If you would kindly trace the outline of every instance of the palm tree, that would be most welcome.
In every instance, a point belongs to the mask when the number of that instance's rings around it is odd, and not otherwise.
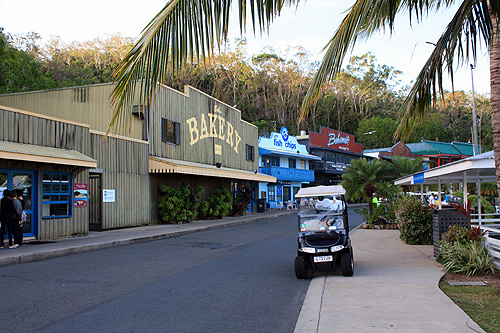
[[[393,179],[392,174],[392,165],[384,160],[375,159],[368,162],[364,157],[360,159],[352,160],[351,164],[342,175],[341,185],[346,189],[346,198],[353,200],[362,199],[369,202],[369,213],[371,217],[373,211],[372,204],[373,194],[384,192],[386,188],[386,182]]]
[[[346,53],[359,39],[366,38],[383,29],[393,32],[396,14],[408,12],[411,20],[421,23],[428,13],[459,4],[458,10],[435,45],[434,49],[421,71],[400,110],[400,124],[395,135],[407,139],[416,122],[410,121],[414,118],[421,120],[439,94],[443,95],[442,80],[445,70],[453,77],[453,67],[456,60],[461,64],[476,60],[476,52],[482,40],[490,51],[491,98],[493,136],[497,176],[497,186],[500,194],[500,45],[498,25],[500,13],[500,1],[494,0],[356,0],[332,38],[325,47],[326,52],[320,67],[313,80],[302,106],[302,118],[306,117],[310,108],[319,96],[322,86],[339,72]],[[227,37],[230,8],[233,1],[203,0],[169,0],[165,6],[144,29],[141,37],[115,72],[116,87],[112,95],[115,111],[111,126],[126,114],[135,95],[136,81],[140,81],[140,100],[145,104],[154,97],[156,82],[163,82],[169,64],[175,72],[188,60],[206,60]],[[244,33],[248,14],[251,18],[253,30],[267,31],[269,25],[285,6],[297,5],[301,0],[238,0],[240,31]]]
[[[423,157],[418,157],[414,159],[401,156],[392,156],[391,160],[394,167],[394,174],[395,178],[403,177],[423,170]]]

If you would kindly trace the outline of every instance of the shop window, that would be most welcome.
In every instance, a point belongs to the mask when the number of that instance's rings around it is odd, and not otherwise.
[[[296,167],[296,159],[289,159],[289,168],[291,168],[295,169]]]
[[[304,160],[299,161],[301,162],[301,169],[304,170],[306,169],[306,161]]]
[[[180,123],[176,122],[174,122],[165,118],[161,118],[161,128],[162,142],[174,144],[179,145],[180,143]]]
[[[269,186],[268,187],[268,200],[271,201],[275,201],[275,186],[271,185]]]
[[[246,144],[246,160],[249,161],[254,161],[254,157],[255,147],[250,145]]]
[[[71,206],[72,201],[71,186],[71,173],[43,173],[42,178],[42,218],[59,217],[68,217],[72,215]]]
[[[274,166],[279,167],[280,165],[280,159],[279,157],[271,156],[263,156],[262,163],[263,161],[263,166],[270,167],[270,166]]]

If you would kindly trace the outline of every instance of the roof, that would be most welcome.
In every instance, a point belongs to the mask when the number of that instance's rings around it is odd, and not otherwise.
[[[457,142],[452,142],[452,145],[456,147],[462,154],[462,155],[469,156],[473,156],[474,154],[473,144],[469,143]],[[482,151],[481,147],[480,149],[480,153]]]
[[[299,153],[289,151],[266,148],[259,147],[259,155],[280,155],[293,157],[302,159],[317,160],[321,160],[321,157],[309,154]]]
[[[345,190],[342,185],[335,185],[325,186],[321,185],[319,186],[304,188],[300,189],[294,197],[313,197],[320,196],[337,195],[341,195],[345,194]]]
[[[420,172],[394,180],[395,185],[410,185],[418,183],[426,184],[449,183],[462,183],[465,181],[468,183],[475,183],[476,181],[485,182],[496,182],[496,171],[493,151],[492,151],[463,159],[437,167],[431,169],[423,172]]]
[[[15,160],[27,161],[54,164],[77,166],[92,168],[97,168],[97,161],[77,151],[58,148],[41,146],[28,144],[23,144],[5,141],[0,141],[0,158]]]
[[[185,174],[200,175],[204,176],[225,178],[240,179],[276,183],[276,177],[271,176],[257,172],[257,169],[253,172],[245,170],[236,169],[213,165],[171,159],[151,156],[149,158],[149,173],[172,173]]]

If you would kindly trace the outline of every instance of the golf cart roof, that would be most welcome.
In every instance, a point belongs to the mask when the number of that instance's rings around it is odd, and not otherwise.
[[[307,197],[328,196],[343,195],[345,194],[345,190],[342,185],[336,185],[326,186],[320,185],[320,186],[305,188],[300,189],[294,197]]]

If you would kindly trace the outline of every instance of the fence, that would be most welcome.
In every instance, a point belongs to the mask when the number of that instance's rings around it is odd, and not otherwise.
[[[484,237],[485,245],[488,250],[490,254],[494,259],[494,264],[497,269],[500,269],[500,214],[481,214],[480,220],[478,214],[471,214],[471,224],[479,226],[485,233]]]

